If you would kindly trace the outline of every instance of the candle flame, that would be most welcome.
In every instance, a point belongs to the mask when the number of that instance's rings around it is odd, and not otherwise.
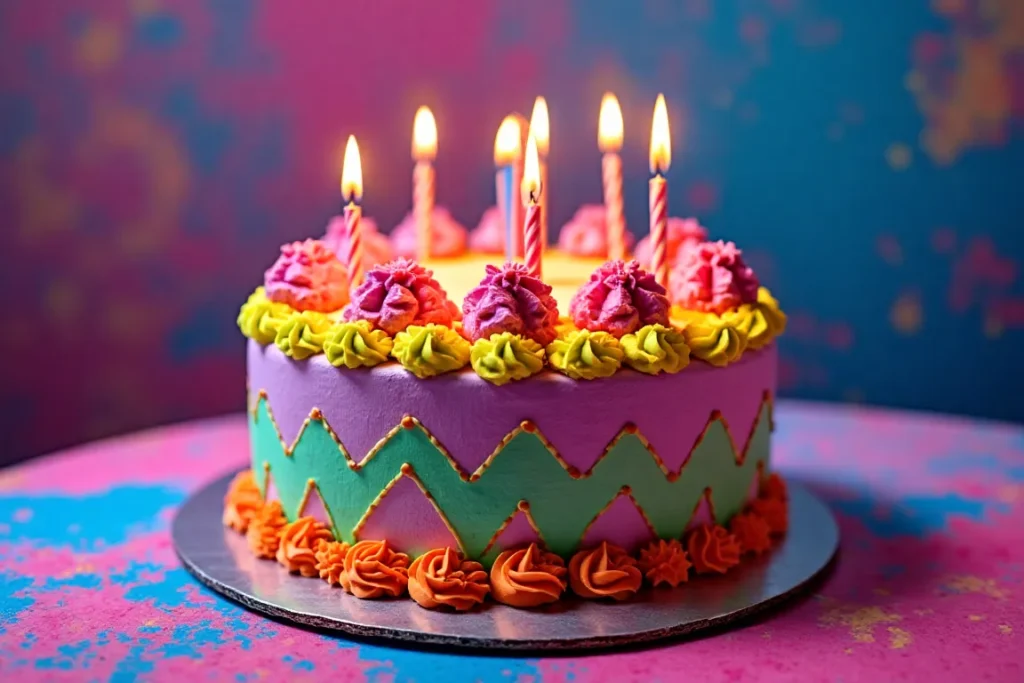
[[[354,136],[350,135],[346,144],[341,181],[341,192],[345,200],[349,202],[356,202],[361,199],[363,190],[361,160],[358,145]]]
[[[497,132],[494,149],[494,160],[496,166],[511,165],[521,152],[521,136],[520,127],[515,117],[510,115],[503,120]]]
[[[539,154],[546,157],[549,151],[549,139],[550,129],[548,109],[545,98],[538,96],[535,101],[530,121],[530,130],[536,139]]]
[[[671,162],[671,143],[667,110],[663,94],[659,94],[656,103],[653,117],[650,150],[650,168],[652,173],[658,174],[667,171]]]
[[[435,119],[430,109],[425,106],[420,106],[415,115],[413,129],[412,156],[415,161],[431,161],[436,157],[437,149],[437,129]]]
[[[521,191],[524,204],[538,201],[541,192],[538,148],[535,136],[531,134],[528,140],[525,154],[523,176],[521,186]]]
[[[603,152],[617,152],[622,148],[624,124],[620,105],[615,95],[607,92],[602,99],[599,116],[599,132],[598,137],[599,149]]]

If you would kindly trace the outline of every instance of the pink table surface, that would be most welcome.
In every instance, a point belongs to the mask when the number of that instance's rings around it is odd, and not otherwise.
[[[739,628],[698,639],[614,654],[540,658],[480,656],[401,649],[302,630],[255,615],[199,586],[176,560],[167,530],[175,509],[195,488],[246,460],[245,419],[236,416],[159,429],[76,448],[0,472],[0,680],[216,680],[446,681],[527,681],[560,682],[809,680],[814,681],[1024,681],[1024,429],[1015,426],[899,412],[782,402],[777,409],[776,461],[787,476],[808,486],[830,504],[842,527],[842,550],[836,570],[812,595]]]

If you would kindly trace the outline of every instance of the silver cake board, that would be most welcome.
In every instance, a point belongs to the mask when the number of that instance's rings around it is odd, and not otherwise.
[[[541,651],[609,648],[698,633],[708,629],[719,628],[757,614],[797,594],[829,566],[838,549],[839,531],[830,510],[807,490],[790,482],[789,531],[771,551],[756,559],[745,559],[741,566],[723,576],[691,576],[690,582],[675,589],[644,589],[632,599],[621,603],[582,600],[568,594],[557,604],[534,610],[516,609],[490,601],[467,613],[426,610],[409,598],[390,600],[360,600],[321,580],[292,575],[276,562],[253,557],[243,536],[221,525],[223,499],[232,474],[215,480],[189,498],[175,516],[172,527],[173,544],[183,564],[200,582],[251,610],[303,626],[338,631],[349,635],[393,640],[413,644],[494,650]]]

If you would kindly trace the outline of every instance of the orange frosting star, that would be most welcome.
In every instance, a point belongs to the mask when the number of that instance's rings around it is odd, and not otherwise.
[[[759,497],[764,498],[772,498],[785,501],[788,500],[788,493],[785,480],[776,473],[772,473],[768,478],[763,481],[760,486]]]
[[[443,606],[451,607],[457,611],[465,611],[484,601],[489,590],[488,575],[479,562],[465,561],[458,552],[450,548],[442,548],[429,551],[414,560],[409,569],[409,580],[408,587],[409,595],[422,607],[433,609]]]
[[[683,582],[688,581],[689,570],[692,566],[680,541],[673,539],[668,541],[662,540],[653,541],[640,551],[637,565],[649,584],[653,586],[666,585],[674,588]]]
[[[740,546],[736,538],[723,527],[715,525],[703,525],[693,530],[690,534],[687,541],[687,550],[696,572],[700,574],[715,573],[724,573],[739,563],[740,553]]]
[[[407,588],[409,559],[406,554],[393,551],[386,541],[376,541],[368,540],[357,542],[348,549],[345,559],[345,569],[341,577],[341,585],[348,592],[359,598],[368,599],[378,598],[383,596],[400,597]]]
[[[785,533],[788,527],[788,505],[785,500],[777,498],[758,498],[751,503],[750,509],[762,517],[767,524],[772,535],[780,535]]]
[[[759,555],[770,548],[771,542],[769,525],[761,516],[754,512],[744,512],[734,516],[730,522],[729,530],[737,539],[742,553]]]
[[[224,500],[224,506],[222,518],[224,525],[241,533],[245,533],[251,521],[259,512],[263,505],[263,501],[251,469],[239,472],[232,480]]]
[[[577,552],[570,560],[569,569],[570,584],[574,592],[581,597],[592,599],[599,598],[611,598],[615,600],[624,600],[635,594],[642,584],[643,576],[641,572],[636,566],[636,561],[621,548],[605,541],[595,548]]]
[[[539,549],[534,542],[527,547],[503,551],[497,558],[492,566],[490,575],[492,595],[499,602],[521,608],[533,607],[557,601],[566,588],[566,570],[563,559],[557,555]]]
[[[332,541],[334,537],[332,532],[322,523],[310,516],[300,518],[289,524],[281,531],[280,542],[276,555],[276,560],[290,572],[300,574],[306,577],[314,577],[318,576],[317,562],[315,554],[315,550],[321,541]]]
[[[314,553],[316,561],[316,569],[319,576],[331,586],[342,585],[342,575],[345,569],[345,557],[350,545],[344,542],[321,540],[317,545]]]
[[[250,521],[246,535],[247,541],[255,556],[266,559],[274,559],[280,543],[280,533],[288,523],[280,502],[275,500],[263,506],[259,513]]]

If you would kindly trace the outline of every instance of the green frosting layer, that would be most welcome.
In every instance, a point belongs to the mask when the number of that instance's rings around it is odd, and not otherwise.
[[[550,365],[572,378],[590,380],[601,377],[609,377],[619,369],[623,358],[623,350],[618,339],[604,331],[576,330],[570,332],[563,338],[557,339],[547,346],[547,352]]]
[[[362,367],[372,367],[387,361],[395,342],[382,330],[373,328],[368,321],[360,320],[358,321],[337,323],[328,333],[323,343],[323,350],[329,362],[336,367],[344,366],[351,369]]]
[[[690,350],[682,333],[675,329],[658,324],[644,326],[635,333],[622,336],[621,343],[625,356],[624,362],[634,369],[652,375],[664,372],[671,374],[681,371],[689,364]]]
[[[287,515],[294,520],[310,478],[315,480],[339,538],[352,543],[354,528],[381,491],[408,462],[456,532],[470,558],[480,559],[490,539],[523,500],[529,501],[531,515],[551,550],[565,557],[575,551],[588,524],[626,485],[660,537],[680,538],[706,488],[711,487],[711,500],[716,521],[723,524],[741,510],[759,463],[769,464],[770,406],[765,403],[741,465],[722,421],[712,422],[675,482],[668,479],[638,435],[622,432],[586,478],[573,478],[548,450],[540,434],[520,430],[505,444],[476,481],[466,481],[420,427],[396,429],[368,462],[357,470],[347,465],[342,448],[319,420],[309,420],[289,456],[267,411],[267,400],[261,397],[251,418],[250,429],[254,472],[269,469]]]
[[[322,313],[311,311],[293,311],[289,317],[280,325],[275,338],[275,344],[284,353],[295,360],[302,360],[322,352],[327,333],[332,325],[331,320]]]
[[[422,379],[457,370],[465,366],[469,360],[470,352],[470,344],[456,331],[444,326],[431,323],[425,326],[411,325],[395,336],[392,356],[408,370]]]
[[[263,345],[267,345],[274,342],[279,328],[290,315],[291,309],[286,305],[270,301],[266,296],[264,288],[259,286],[241,308],[236,322],[243,335],[254,340]]]
[[[544,349],[540,344],[530,339],[504,332],[499,334],[495,334],[486,339],[479,339],[472,344],[471,361],[474,371],[482,378],[496,385],[502,385],[512,381],[524,379],[539,372],[544,367]]]

